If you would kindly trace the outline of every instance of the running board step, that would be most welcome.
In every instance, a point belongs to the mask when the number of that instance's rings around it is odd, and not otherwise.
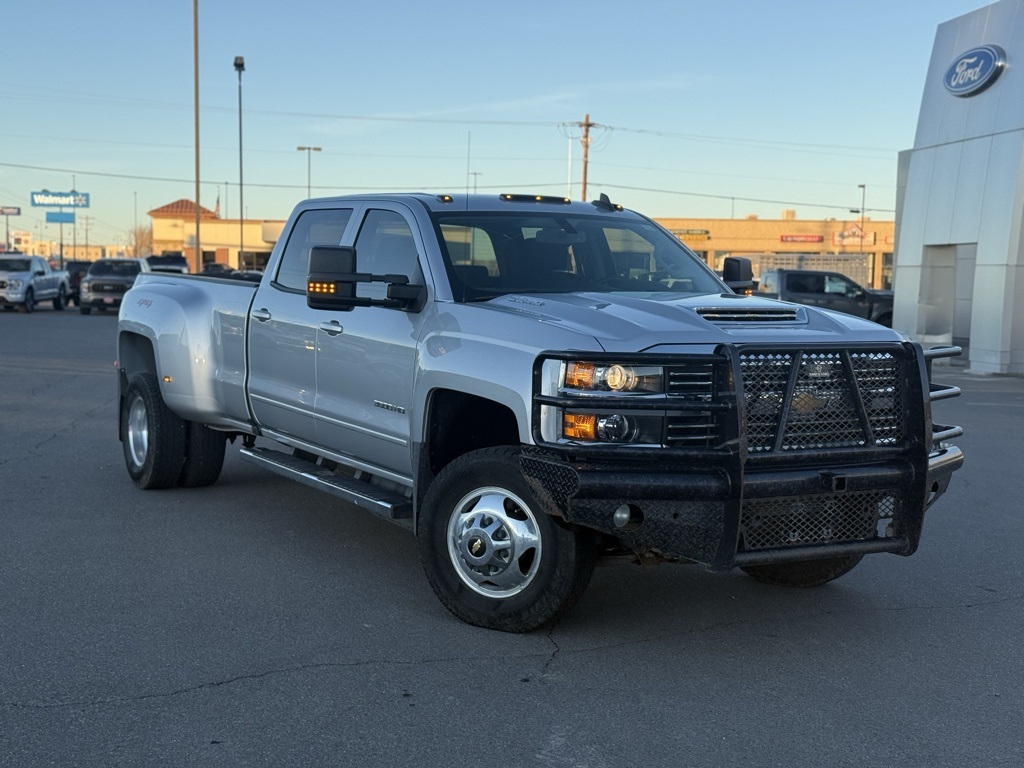
[[[276,473],[335,496],[393,522],[411,526],[412,510],[411,500],[399,494],[383,489],[364,481],[323,468],[309,461],[276,450],[258,447],[243,448],[239,451],[243,460],[260,465]]]

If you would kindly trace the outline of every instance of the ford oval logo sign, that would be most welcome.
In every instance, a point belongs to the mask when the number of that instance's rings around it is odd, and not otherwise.
[[[977,94],[989,87],[999,76],[1006,65],[1005,51],[997,45],[984,45],[970,50],[958,56],[946,71],[943,79],[946,89],[956,96],[965,97]]]

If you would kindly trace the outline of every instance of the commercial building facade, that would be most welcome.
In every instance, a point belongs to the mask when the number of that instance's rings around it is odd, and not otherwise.
[[[1018,53],[1024,62],[1024,0],[1003,0],[938,26],[927,75],[913,149],[899,154],[894,324],[926,345],[957,343],[968,347],[968,366],[975,372],[1024,375],[1024,69],[1015,66]]]
[[[701,219],[669,218],[657,220],[719,271],[725,257],[731,255],[750,257],[757,277],[760,270],[778,267],[837,270],[865,286],[891,287],[894,223],[867,218],[852,220],[797,220],[794,211],[783,211],[780,219],[772,220],[749,217],[742,219]],[[253,220],[221,219],[213,211],[200,207],[200,238],[204,263],[217,262],[236,268],[263,269],[284,224],[283,220]],[[181,200],[151,211],[154,253],[180,252],[195,266],[195,208],[191,200]],[[243,252],[238,254],[241,239]]]

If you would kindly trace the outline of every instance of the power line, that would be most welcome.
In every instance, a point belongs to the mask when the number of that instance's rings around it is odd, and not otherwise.
[[[733,195],[723,195],[651,188],[602,183],[597,186],[617,189],[702,198],[724,200],[738,200],[746,202],[792,206],[800,206],[833,209],[849,210],[847,205],[833,205],[816,202],[800,202],[777,200],[755,198]],[[896,213],[893,209],[872,208],[866,209],[878,213]]]

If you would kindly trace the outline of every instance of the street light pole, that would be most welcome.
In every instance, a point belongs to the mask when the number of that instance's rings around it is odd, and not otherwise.
[[[313,146],[298,146],[296,151],[305,151],[307,154],[307,198],[311,198],[311,152],[317,152],[323,151],[321,147]]]
[[[239,150],[239,196],[240,226],[239,269],[244,268],[243,260],[244,240],[244,220],[243,187],[243,154],[242,131],[242,73],[245,69],[244,57],[237,55],[234,59],[234,67],[238,74]]]
[[[193,0],[193,62],[194,120],[195,162],[195,203],[194,207],[195,223],[195,273],[201,272],[202,267],[202,252],[200,232],[201,215],[200,210],[200,141],[199,88],[199,48],[198,25],[198,0]],[[133,239],[133,256],[138,259],[137,236],[137,231]]]

